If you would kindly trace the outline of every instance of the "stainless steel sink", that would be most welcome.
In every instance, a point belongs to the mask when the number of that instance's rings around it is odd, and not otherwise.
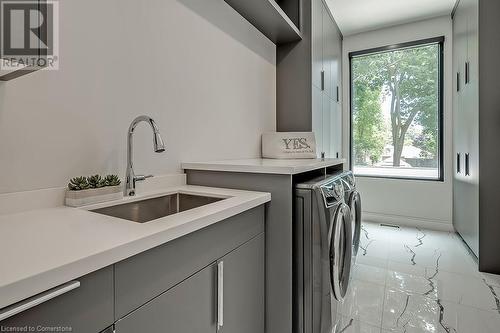
[[[101,214],[124,219],[140,223],[144,223],[163,217],[205,205],[222,200],[222,198],[194,195],[179,193],[175,193],[169,195],[148,199],[97,209],[91,211]]]

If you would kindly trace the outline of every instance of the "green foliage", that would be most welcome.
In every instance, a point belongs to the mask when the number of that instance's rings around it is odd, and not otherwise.
[[[121,181],[117,175],[108,175],[103,178],[99,175],[94,175],[87,177],[78,177],[72,178],[68,184],[68,189],[72,191],[77,191],[82,190],[99,188],[109,186],[117,186],[121,184]]]
[[[120,185],[121,181],[117,175],[107,175],[105,178],[106,187],[107,186],[116,186]]]
[[[364,165],[368,159],[373,164],[379,162],[381,156],[383,152],[384,144],[384,126],[380,101],[380,90],[372,90],[370,86],[358,84],[355,88],[353,95],[354,102],[353,125],[353,136],[355,144],[354,151],[355,158],[358,165]]]
[[[394,147],[393,164],[398,167],[404,145],[409,143],[422,149],[427,158],[436,158],[438,139],[438,120],[439,68],[439,45],[434,45],[425,46],[380,53],[354,58],[352,62],[354,115],[355,119],[354,127],[359,130],[364,129],[360,134],[369,136],[365,138],[356,138],[356,133],[353,133],[355,141],[355,150],[360,152],[359,158],[366,158],[366,154],[377,153],[380,142],[371,130],[366,132],[366,128],[374,129],[381,125],[373,117],[382,118],[382,114],[375,104],[380,105],[380,97],[387,98],[390,105],[390,142]],[[409,131],[412,126],[421,126],[421,134],[415,135]],[[369,109],[376,114],[372,117],[363,115]],[[407,134],[412,137],[407,139]],[[372,142],[371,148],[368,143]]]
[[[68,189],[74,191],[80,190],[84,190],[90,188],[90,187],[89,183],[86,177],[76,177],[71,179],[68,185]]]
[[[100,175],[94,175],[92,176],[87,177],[90,188],[100,188],[106,185],[104,181]]]

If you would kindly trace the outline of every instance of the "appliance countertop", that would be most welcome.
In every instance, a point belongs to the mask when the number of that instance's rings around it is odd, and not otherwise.
[[[257,173],[294,175],[297,174],[322,168],[343,164],[347,161],[343,159],[271,159],[255,158],[253,159],[226,160],[199,162],[188,162],[182,163],[182,169],[187,170],[221,171],[230,172]]]

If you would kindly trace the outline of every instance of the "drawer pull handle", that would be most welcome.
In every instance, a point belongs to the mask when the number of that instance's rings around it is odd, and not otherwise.
[[[218,275],[217,284],[217,330],[220,330],[223,326],[223,318],[224,306],[223,304],[224,284],[223,280],[224,276],[223,267],[224,269],[224,263],[223,261],[219,261],[217,265],[217,277]]]
[[[0,321],[4,320],[15,315],[34,307],[77,288],[81,286],[79,281],[72,281],[67,283],[49,290],[41,293],[37,295],[0,310]]]
[[[471,154],[467,153],[465,155],[465,174],[466,176],[470,176],[470,155]]]

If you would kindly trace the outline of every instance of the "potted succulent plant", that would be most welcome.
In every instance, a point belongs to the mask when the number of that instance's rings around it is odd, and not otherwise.
[[[76,207],[98,203],[113,200],[121,199],[123,195],[123,191],[121,187],[121,181],[117,175],[108,175],[102,178],[99,174],[86,177],[76,177],[71,179],[68,184],[68,189],[66,192],[66,197],[65,201],[67,206]]]

